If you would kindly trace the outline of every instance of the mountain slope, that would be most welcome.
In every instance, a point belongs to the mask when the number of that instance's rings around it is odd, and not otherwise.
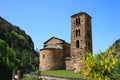
[[[36,56],[36,51],[34,49],[34,44],[30,36],[26,34],[24,30],[22,30],[17,26],[15,26],[10,23],[1,17],[0,18],[0,40],[4,42],[9,46],[6,47],[12,48],[10,49],[14,51],[16,55],[15,55],[17,59],[18,61],[19,59],[19,65],[18,63],[17,69],[19,69],[23,71],[24,73],[26,70],[26,69],[30,71],[33,70],[35,70],[38,66],[38,56]],[[0,49],[0,56],[3,57],[4,57],[2,54],[2,53],[7,54],[6,50],[5,52],[2,52],[2,49]],[[2,60],[0,62],[3,63]],[[6,57],[8,56],[4,56]],[[6,59],[8,58],[4,58]],[[1,65],[0,67],[1,69]]]
[[[120,39],[119,39],[115,41],[110,48],[114,51],[115,56],[118,58],[120,58]]]

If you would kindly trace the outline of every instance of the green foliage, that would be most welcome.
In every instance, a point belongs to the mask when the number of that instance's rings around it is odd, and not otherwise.
[[[39,80],[39,78],[35,76],[26,76],[20,79],[21,80]]]
[[[25,37],[21,35],[14,31],[10,32],[17,37],[17,38],[21,40],[25,40]]]
[[[19,59],[16,58],[16,54],[14,50],[8,46],[8,45],[5,41],[0,39],[0,67],[1,71],[0,69],[1,75],[0,73],[1,80],[3,77],[3,80],[6,76],[7,78],[5,79],[11,79],[8,77],[12,75],[12,72],[10,72],[14,69],[12,68],[17,69],[18,68],[20,63]],[[8,71],[5,70],[6,68],[7,70]],[[3,74],[8,74],[6,75]],[[5,71],[5,72],[4,73],[4,71]]]
[[[120,59],[118,59],[113,71],[115,74],[120,74]]]
[[[8,46],[6,42],[0,39],[0,62],[6,62],[6,59],[7,55],[6,57],[7,53],[6,55],[7,51],[7,46]]]
[[[120,80],[120,59],[118,59],[116,64],[111,74],[111,79],[114,80]]]
[[[92,79],[97,80],[110,80],[110,76],[112,71],[113,70],[117,60],[116,59],[114,56],[113,51],[109,49],[104,53],[105,52],[101,52],[98,54],[93,56],[92,53],[86,53],[86,60],[80,59],[80,61],[83,65],[84,63],[84,68],[83,66],[81,67],[80,68],[81,72],[83,73],[85,77],[88,77],[92,80]]]
[[[120,74],[112,74],[111,76],[111,80],[120,80]]]
[[[111,47],[110,45],[110,49],[112,49],[114,53],[114,56],[115,54],[116,58],[120,58],[120,39],[116,40],[112,45]]]
[[[112,49],[116,58],[117,58],[117,62],[114,68],[112,73],[111,74],[111,79],[116,80],[120,80],[120,39],[116,40],[112,45],[111,47],[110,45],[110,49]]]
[[[24,30],[22,30],[17,26],[15,26],[10,23],[4,19],[0,17],[0,68],[2,64],[3,65],[7,67],[3,67],[6,68],[1,71],[3,72],[2,74],[0,70],[0,75],[4,74],[4,73],[8,71],[5,70],[9,70],[8,72],[11,73],[12,71],[11,69],[15,68],[20,69],[21,69],[24,73],[26,69],[30,71],[33,70],[37,69],[38,67],[39,60],[34,49],[34,44],[30,36],[26,34]]]

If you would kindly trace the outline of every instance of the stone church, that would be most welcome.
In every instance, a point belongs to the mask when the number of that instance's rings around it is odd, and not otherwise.
[[[91,20],[91,16],[84,12],[80,12],[80,13],[75,14],[71,16],[71,43],[69,43],[64,40],[54,37],[53,37],[49,39],[45,42],[44,43],[44,48],[40,50],[40,60],[39,69],[42,70],[69,70],[79,73],[79,66],[81,66],[80,62],[80,58],[81,56],[84,60],[86,57],[86,53],[87,51],[92,52],[92,31]]]

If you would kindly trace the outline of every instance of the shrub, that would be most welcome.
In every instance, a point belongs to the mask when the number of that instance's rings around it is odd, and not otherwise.
[[[92,55],[92,53],[86,53],[86,59],[85,60],[81,58],[80,61],[83,65],[84,63],[84,68],[83,66],[81,67],[80,68],[81,72],[83,73],[85,77],[88,77],[93,80],[93,79],[96,80],[110,80],[110,76],[112,71],[113,70],[117,60],[116,59],[114,56],[113,51],[109,49],[105,52],[100,52],[100,53],[96,55]]]

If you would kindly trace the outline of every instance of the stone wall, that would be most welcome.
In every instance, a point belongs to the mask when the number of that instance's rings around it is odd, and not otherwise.
[[[70,44],[65,42],[63,48],[65,57],[70,57]]]
[[[45,49],[42,49],[40,52],[40,70],[54,70],[64,68],[64,64],[62,60],[64,59],[62,59],[63,57],[63,50],[62,49],[58,49],[49,48]]]
[[[71,64],[72,66],[71,62],[70,57],[68,57],[65,59],[66,69],[67,70],[71,70]]]
[[[79,72],[79,69],[78,71],[80,64],[81,66],[80,61],[80,57],[84,59],[85,59],[86,55],[87,50],[88,51],[92,52],[92,37],[91,22],[91,18],[88,14],[84,12],[80,12],[80,13],[75,14],[71,16],[71,50],[70,48],[71,52],[70,50],[72,65],[72,69],[70,70],[73,70],[75,72]]]
[[[44,48],[59,48],[63,49],[63,46],[64,40],[59,39],[55,37],[53,37],[51,38],[45,42],[44,43]]]

